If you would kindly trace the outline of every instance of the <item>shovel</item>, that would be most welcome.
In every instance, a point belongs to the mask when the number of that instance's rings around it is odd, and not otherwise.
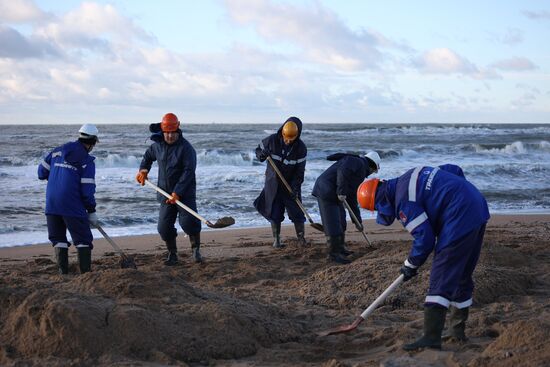
[[[314,222],[307,212],[305,208],[301,202],[296,196],[295,200],[297,204],[300,208],[308,220],[311,226],[316,229],[324,233],[324,229],[322,224],[316,223]],[[267,156],[267,159],[270,164],[275,172],[290,194],[293,195],[293,192],[291,188],[285,179],[280,171],[275,164],[270,156]]]
[[[358,226],[361,224],[355,214],[352,210],[347,200],[344,200],[343,202],[349,213],[355,225]],[[361,233],[367,242],[368,246],[372,246],[372,245],[363,229],[361,232]]]
[[[119,254],[121,256],[120,265],[121,268],[130,268],[137,269],[137,267],[134,261],[133,257],[126,255],[121,249],[107,234],[99,224],[95,226],[104,237],[112,246]]]
[[[210,222],[193,210],[178,200],[176,200],[176,204],[191,214],[211,228],[223,228],[234,224],[235,222],[234,218],[230,217],[224,217],[220,218],[214,223]],[[152,183],[148,180],[145,180],[145,183],[167,198],[172,200],[172,196],[165,191],[160,188]]]
[[[387,297],[390,294],[403,282],[404,276],[402,273],[371,305],[365,310],[363,312],[360,316],[356,318],[352,324],[347,325],[343,325],[327,331],[320,332],[316,335],[325,336],[337,334],[344,333],[351,331],[357,328],[359,324],[367,318]]]

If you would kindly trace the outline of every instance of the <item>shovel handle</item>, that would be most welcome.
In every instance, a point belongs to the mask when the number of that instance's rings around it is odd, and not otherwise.
[[[400,274],[398,278],[396,278],[392,284],[365,310],[363,312],[360,316],[362,319],[366,319],[387,297],[390,294],[404,281],[404,275]]]
[[[276,173],[281,181],[282,182],[289,193],[289,194],[293,194],[293,190],[292,189],[280,171],[271,157],[272,156],[267,156],[267,160],[270,164],[273,169]],[[302,211],[307,218],[310,223],[314,223],[312,219],[307,212],[305,208],[301,202],[297,197],[295,197],[295,201]]]
[[[357,217],[351,208],[351,207],[347,201],[348,200],[344,200],[343,202],[349,213],[352,218],[352,219],[356,226],[360,224],[358,219]],[[367,242],[368,246],[371,246],[371,243],[368,238],[365,232],[363,231],[361,231],[361,233]]]
[[[178,200],[176,200],[176,204],[206,224],[206,225],[210,226],[213,224],[207,220],[196,212]],[[150,180],[145,180],[145,184],[146,184],[151,187],[159,193],[169,199],[172,199],[172,196],[165,191],[149,181]]]
[[[124,253],[118,246],[103,229],[98,223],[95,227],[111,245],[123,258],[126,258],[126,255]]]

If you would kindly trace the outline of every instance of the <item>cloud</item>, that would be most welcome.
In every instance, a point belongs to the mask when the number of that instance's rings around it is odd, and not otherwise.
[[[514,58],[499,60],[490,65],[495,68],[503,70],[520,71],[532,70],[538,68],[535,64],[528,59],[524,57],[514,57]]]
[[[54,46],[47,42],[36,37],[27,38],[15,29],[7,27],[0,26],[0,58],[12,58],[16,59],[25,58],[40,58],[49,55],[56,56],[60,55]]]
[[[0,0],[0,22],[9,23],[23,23],[32,22],[30,23],[41,21],[49,18],[52,16],[38,8],[32,1],[24,0]]]
[[[538,19],[546,20],[550,20],[550,12],[548,11],[523,11],[523,14],[529,18],[535,20],[540,20]]]
[[[421,71],[425,73],[442,74],[470,74],[477,73],[478,69],[474,64],[447,48],[436,48],[427,51],[413,60],[413,65],[417,67]]]
[[[317,63],[331,66],[339,70],[348,71],[356,71],[368,69],[377,69],[383,61],[383,56],[380,49],[386,47],[407,50],[405,46],[397,44],[374,31],[362,29],[356,32],[349,29],[335,13],[324,8],[317,1],[313,7],[300,7],[287,4],[277,4],[267,0],[260,0],[252,2],[244,0],[224,0],[230,16],[236,23],[244,25],[252,25],[260,36],[271,42],[285,42],[298,46],[303,53],[304,59]]]

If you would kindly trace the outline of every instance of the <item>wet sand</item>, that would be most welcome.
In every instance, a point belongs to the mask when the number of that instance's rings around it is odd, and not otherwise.
[[[411,353],[402,351],[401,347],[421,334],[423,318],[422,304],[428,284],[430,260],[419,275],[396,289],[378,309],[353,332],[321,338],[317,332],[352,322],[399,274],[399,269],[410,248],[411,237],[399,224],[386,228],[365,220],[371,248],[351,224],[345,238],[354,253],[350,265],[337,265],[327,262],[324,235],[306,225],[307,247],[301,247],[295,239],[293,226],[283,226],[282,237],[287,246],[280,250],[273,249],[270,228],[209,230],[202,233],[203,264],[193,264],[188,239],[181,235],[177,239],[181,263],[173,267],[164,267],[165,250],[158,235],[114,238],[115,242],[137,262],[138,270],[119,269],[118,256],[106,240],[94,240],[92,272],[79,276],[74,247],[70,249],[70,275],[58,276],[51,245],[0,248],[0,366],[131,366],[196,365],[271,366],[284,365],[317,366],[550,366],[550,215],[493,216],[488,226],[481,258],[475,273],[476,289],[467,328],[468,343],[445,342],[442,351],[427,350]]]

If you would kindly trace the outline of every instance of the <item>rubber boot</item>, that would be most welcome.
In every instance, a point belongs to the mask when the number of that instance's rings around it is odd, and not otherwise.
[[[59,274],[68,274],[68,266],[69,268],[68,259],[68,248],[64,248],[54,247],[56,260],[59,270]]]
[[[354,252],[348,249],[345,244],[345,234],[346,233],[342,234],[342,239],[341,254],[346,257],[353,254]]]
[[[175,238],[165,241],[168,252],[168,256],[166,260],[164,261],[164,265],[169,266],[177,265],[178,261],[176,239],[177,238]]]
[[[194,235],[189,235],[189,237],[192,249],[192,254],[193,258],[196,263],[201,263],[203,260],[200,251],[200,232]]]
[[[80,273],[82,274],[91,271],[91,249],[88,247],[77,247],[77,254],[79,265]]]
[[[329,249],[328,260],[334,262],[341,264],[349,264],[351,261],[342,256],[341,251],[342,242],[343,236],[327,236],[327,242]]]
[[[296,222],[294,225],[298,241],[300,246],[306,246],[307,244],[306,240],[305,239],[305,227],[304,223]]]
[[[403,349],[407,351],[412,351],[423,348],[441,349],[441,336],[444,326],[447,309],[441,306],[436,306],[434,307],[425,307],[424,312],[424,335],[414,342],[403,346]]]
[[[272,221],[269,223],[271,223],[272,233],[274,238],[273,247],[279,249],[279,248],[283,248],[285,245],[280,242],[280,237],[281,223]]]
[[[469,307],[464,308],[460,309],[451,306],[450,311],[449,324],[448,329],[443,332],[442,339],[445,340],[454,339],[460,342],[464,342],[468,340],[465,334],[465,327],[469,314]]]

